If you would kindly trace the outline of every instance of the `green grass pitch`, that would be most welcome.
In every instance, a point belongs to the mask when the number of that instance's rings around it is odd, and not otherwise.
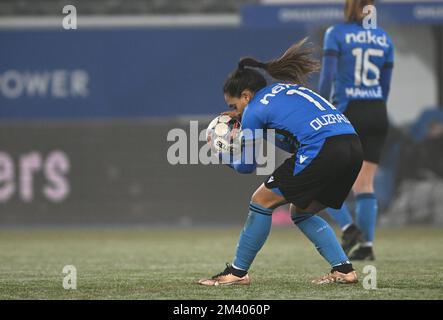
[[[204,287],[196,284],[197,279],[223,271],[224,263],[232,260],[241,226],[237,228],[133,229],[106,229],[0,230],[0,299],[279,299],[443,299],[443,230],[432,228],[379,229],[377,234],[376,251],[377,261],[354,263],[361,279],[357,285],[336,285],[317,286],[310,283],[309,279],[329,271],[328,267],[313,247],[296,228],[274,227],[266,244],[257,257],[251,269],[252,286]],[[371,264],[377,268],[377,290],[367,290],[363,288],[363,266]],[[64,265],[74,265],[77,270],[77,290],[67,290],[63,288],[63,269]]]

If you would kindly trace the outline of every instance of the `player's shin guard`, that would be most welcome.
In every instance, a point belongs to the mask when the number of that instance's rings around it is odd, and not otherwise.
[[[326,210],[328,213],[332,218],[340,227],[343,232],[344,228],[352,224],[353,224],[353,220],[348,208],[346,204],[344,203],[342,207],[339,209],[327,208],[327,210]]]
[[[234,267],[244,270],[248,270],[258,252],[262,247],[268,236],[271,228],[272,220],[272,209],[265,208],[255,203],[250,202],[249,211],[247,220],[241,233],[237,248],[236,255],[233,262]]]
[[[334,267],[345,264],[350,263],[349,260],[338,241],[334,232],[327,222],[320,217],[313,214],[304,213],[306,214],[293,214],[292,219],[294,222],[305,235],[315,246],[321,255],[330,263],[331,267]]]
[[[356,221],[358,226],[364,234],[364,240],[367,245],[371,245],[374,239],[378,208],[377,205],[377,201],[374,193],[361,193],[356,196]]]

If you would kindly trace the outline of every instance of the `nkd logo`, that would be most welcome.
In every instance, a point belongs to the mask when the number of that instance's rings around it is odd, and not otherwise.
[[[371,30],[364,30],[366,31],[362,31],[355,33],[347,33],[345,37],[346,41],[346,43],[351,44],[349,43],[366,44],[371,44],[378,45],[382,47],[389,47],[388,41],[386,35],[384,34],[380,36],[378,36],[370,31]]]
[[[10,99],[25,97],[44,97],[57,98],[80,97],[87,97],[89,93],[88,85],[89,83],[89,74],[84,70],[62,70],[25,71],[13,70],[8,70],[0,74],[0,95]]]

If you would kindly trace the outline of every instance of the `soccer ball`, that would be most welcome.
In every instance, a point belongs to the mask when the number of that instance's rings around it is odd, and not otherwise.
[[[242,134],[241,129],[241,123],[237,120],[227,115],[220,115],[211,121],[206,131],[206,140],[211,146],[212,151],[216,154],[223,153],[228,153],[237,154],[241,149],[241,138]]]

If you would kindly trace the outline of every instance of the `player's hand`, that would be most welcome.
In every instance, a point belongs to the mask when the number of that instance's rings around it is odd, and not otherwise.
[[[221,114],[223,115],[227,115],[231,117],[232,118],[239,120],[241,120],[241,113],[235,110],[229,110],[231,111],[226,111]]]

